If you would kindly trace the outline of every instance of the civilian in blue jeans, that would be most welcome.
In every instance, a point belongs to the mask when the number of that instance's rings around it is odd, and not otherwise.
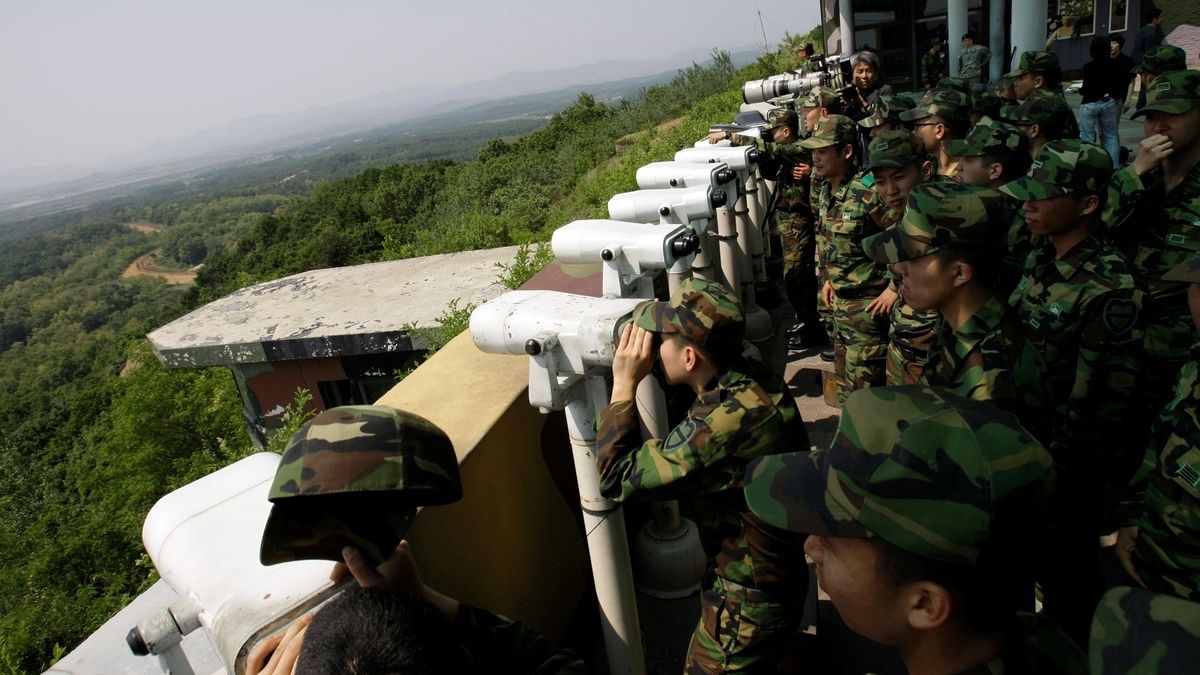
[[[1083,66],[1082,103],[1079,110],[1080,139],[1087,141],[1098,143],[1108,152],[1115,168],[1119,165],[1118,121],[1120,109],[1117,100],[1110,95],[1109,91],[1116,65],[1110,54],[1109,38],[1097,35],[1090,44],[1091,61]],[[1097,136],[1097,126],[1099,133],[1099,140]]]

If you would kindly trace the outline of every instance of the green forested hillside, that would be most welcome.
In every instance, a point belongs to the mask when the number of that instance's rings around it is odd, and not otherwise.
[[[723,53],[711,66],[688,68],[669,84],[645,89],[639,98],[608,107],[585,93],[542,128],[514,140],[492,139],[476,152],[474,161],[447,159],[374,167],[342,180],[316,183],[311,192],[272,182],[122,204],[109,217],[8,243],[0,251],[0,561],[0,672],[41,672],[156,578],[139,545],[142,518],[158,496],[250,452],[231,375],[223,369],[167,371],[152,357],[143,335],[198,305],[249,283],[309,269],[548,239],[552,229],[578,217],[601,217],[612,193],[634,189],[634,170],[645,162],[664,159],[703,134],[710,123],[729,119],[739,106],[741,81],[777,72],[790,65],[772,53],[737,73]],[[205,260],[197,285],[189,289],[150,278],[121,279],[120,274],[136,257],[157,248],[182,267]],[[130,220],[164,225],[161,232],[141,233],[123,225]]]

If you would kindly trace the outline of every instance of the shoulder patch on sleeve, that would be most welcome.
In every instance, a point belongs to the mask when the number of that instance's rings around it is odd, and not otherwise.
[[[864,173],[860,179],[863,184],[868,187],[873,187],[875,181],[872,173]]]
[[[1136,324],[1139,316],[1139,306],[1134,300],[1126,298],[1111,298],[1106,301],[1103,310],[1103,320],[1106,328],[1116,336],[1122,336],[1128,333]]]
[[[681,423],[672,429],[664,441],[663,450],[671,450],[688,445],[698,429],[698,425],[695,419],[689,416],[684,419]]]

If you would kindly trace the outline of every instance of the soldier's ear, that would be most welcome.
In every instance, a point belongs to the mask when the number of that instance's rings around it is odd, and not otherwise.
[[[1100,204],[1099,196],[1095,194],[1088,194],[1080,201],[1080,215],[1083,216],[1089,215],[1099,210]]]
[[[932,159],[925,159],[920,166],[920,170],[922,182],[927,182],[931,180],[934,175],[934,165]]]
[[[934,630],[944,625],[950,620],[953,610],[953,596],[946,588],[932,581],[923,580],[905,585],[901,592],[907,611],[907,617],[910,627],[917,630]]]
[[[1036,124],[1031,124],[1028,128],[1028,135],[1030,139],[1037,138],[1040,134],[1040,125]]]
[[[994,162],[989,165],[988,174],[989,180],[994,181],[1000,179],[1003,173],[1004,168],[1002,163],[998,162]]]
[[[953,274],[952,285],[956,288],[966,285],[973,279],[974,271],[972,267],[964,260],[959,259],[953,263]]]

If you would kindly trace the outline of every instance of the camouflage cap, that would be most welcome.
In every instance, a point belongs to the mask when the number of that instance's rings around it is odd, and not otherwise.
[[[944,142],[944,147],[949,157],[973,157],[986,155],[1001,160],[1020,155],[1028,155],[1030,148],[1028,136],[1015,126],[989,118],[976,124],[965,139],[956,139]]]
[[[1026,51],[1021,56],[1018,68],[1006,74],[1006,76],[1015,78],[1030,73],[1036,74],[1060,71],[1059,59],[1055,53],[1048,51]]]
[[[916,386],[858,389],[847,398],[834,440],[828,449],[760,457],[748,465],[744,493],[750,510],[769,524],[791,531],[833,537],[877,537],[897,547],[920,556],[957,564],[972,564],[986,545],[999,543],[993,527],[999,517],[1020,521],[1022,515],[1036,513],[1050,492],[1053,481],[1053,462],[1048,452],[1011,416],[988,402],[970,400],[942,390]]]
[[[924,144],[916,135],[906,130],[881,131],[871,142],[869,146],[869,163],[864,169],[870,171],[883,167],[894,167],[898,168],[920,163],[928,157]]]
[[[1134,113],[1131,119],[1153,111],[1163,112],[1169,114],[1180,114],[1185,113],[1200,105],[1200,70],[1185,70],[1161,75],[1147,90],[1147,104]]]
[[[1027,174],[1000,187],[1000,191],[1022,202],[1043,200],[1076,191],[1099,193],[1105,192],[1113,171],[1111,158],[1101,146],[1076,139],[1064,139],[1049,142],[1039,151]]]
[[[831,105],[841,99],[837,91],[828,87],[817,85],[812,88],[807,95],[797,101],[796,106],[802,108],[819,108]]]
[[[910,193],[904,214],[899,222],[884,231],[866,238],[863,242],[863,249],[869,257],[880,263],[894,264],[945,250],[958,251],[1000,250],[1004,248],[1007,228],[1004,219],[1003,197],[994,190],[969,184],[940,181],[916,185]]]
[[[1163,277],[1163,281],[1174,281],[1200,284],[1200,256],[1194,256],[1183,261],[1168,271]]]
[[[864,118],[858,122],[859,126],[868,129],[873,128],[885,123],[901,124],[900,113],[915,108],[916,102],[910,97],[903,94],[882,95],[880,104],[874,114]]]
[[[967,96],[971,95],[970,83],[965,78],[950,76],[944,76],[936,84],[935,89],[947,89],[960,92]]]
[[[744,316],[740,299],[722,284],[693,277],[684,280],[668,302],[652,301],[638,305],[633,314],[634,324],[652,332],[676,333],[707,351],[726,356],[740,354],[745,330]]]
[[[1013,106],[1004,107],[1000,113],[1002,120],[1015,125],[1039,125],[1045,135],[1056,136],[1064,132],[1074,114],[1063,96],[1047,90],[1035,90],[1019,107]]]
[[[798,129],[799,118],[796,112],[789,109],[777,108],[769,111],[767,117],[768,125],[768,129],[772,129],[785,126],[794,129]]]
[[[988,91],[982,91],[972,96],[972,112],[979,115],[993,119],[999,119],[999,115],[1000,111],[1003,106],[1003,100],[995,93]]]
[[[1143,72],[1156,75],[1162,75],[1187,69],[1186,54],[1183,49],[1173,45],[1163,44],[1146,54],[1142,62],[1131,71],[1138,74]]]
[[[341,548],[351,544],[375,561],[385,560],[405,533],[417,506],[451,503],[463,495],[453,444],[442,430],[419,416],[383,406],[362,405],[331,408],[316,415],[292,437],[282,457],[268,497],[273,504],[263,536],[259,558],[264,565],[303,559],[341,560]]]
[[[827,147],[835,145],[855,142],[857,138],[858,128],[856,124],[851,118],[841,115],[828,115],[819,120],[811,136],[800,143],[801,148],[812,149]]]
[[[968,121],[971,110],[971,104],[969,96],[957,90],[936,88],[926,94],[920,103],[914,109],[900,113],[900,119],[906,121],[912,121],[936,115],[948,121],[958,120],[964,122]]]
[[[1200,605],[1178,597],[1130,587],[1117,587],[1106,592],[1101,598],[1093,616],[1090,639],[1088,643],[1089,671],[1094,675],[1151,675],[1193,672],[1200,659]]]

